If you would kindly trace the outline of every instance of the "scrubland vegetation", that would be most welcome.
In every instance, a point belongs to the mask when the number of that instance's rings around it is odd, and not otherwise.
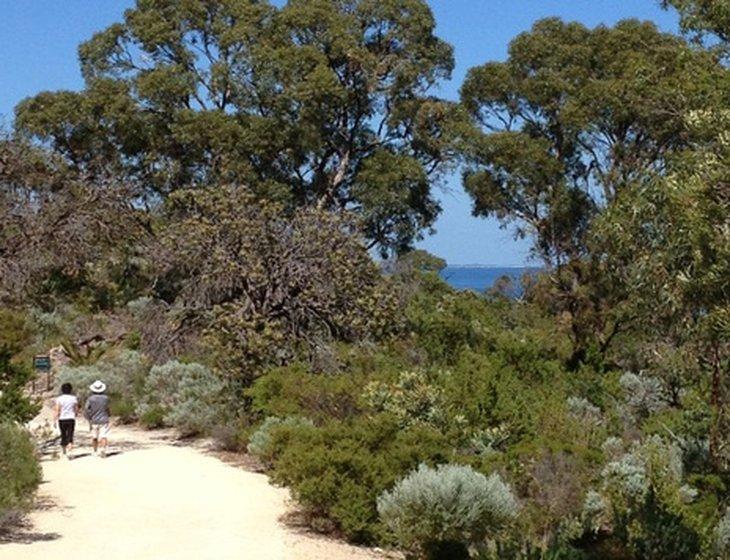
[[[14,128],[0,143],[0,298],[0,417],[0,512],[25,503],[39,481],[29,441],[19,425],[38,409],[23,393],[30,356],[61,344],[71,360],[57,375],[81,391],[96,377],[107,381],[116,417],[152,428],[171,425],[187,436],[212,435],[222,447],[256,456],[273,481],[290,488],[311,528],[361,543],[394,546],[414,559],[712,559],[729,555],[730,235],[728,14],[723,2],[668,1],[681,15],[686,38],[659,32],[652,24],[629,21],[594,29],[554,19],[541,20],[511,43],[508,60],[471,69],[457,103],[436,99],[430,91],[454,66],[450,46],[435,36],[432,14],[421,0],[354,1],[298,0],[280,9],[259,2],[139,2],[120,23],[100,32],[79,48],[86,87],[82,92],[44,92],[19,104]],[[531,240],[544,269],[527,277],[516,300],[504,282],[485,294],[454,291],[437,276],[444,262],[412,247],[439,212],[431,187],[457,166],[477,215],[495,217]]]

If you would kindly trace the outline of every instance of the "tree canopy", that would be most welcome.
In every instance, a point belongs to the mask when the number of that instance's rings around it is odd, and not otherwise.
[[[101,164],[143,184],[148,200],[158,200],[178,188],[197,185],[242,184],[258,197],[283,202],[290,207],[314,205],[326,209],[348,209],[361,215],[368,240],[384,250],[402,249],[432,224],[440,208],[431,193],[431,181],[447,160],[448,146],[440,137],[454,107],[428,94],[430,89],[452,71],[452,48],[434,35],[435,21],[424,0],[290,0],[281,9],[259,0],[140,1],[125,13],[123,22],[112,25],[80,46],[79,55],[86,86],[82,92],[43,92],[17,105],[16,128],[46,143],[76,167],[92,173]]]
[[[463,184],[474,200],[474,213],[516,223],[520,235],[534,234],[538,256],[555,265],[586,255],[585,236],[593,217],[614,200],[624,187],[665,166],[666,154],[687,144],[690,137],[683,118],[692,110],[717,106],[721,68],[709,53],[694,50],[679,37],[659,32],[653,24],[628,19],[611,28],[603,26],[590,30],[580,24],[546,18],[512,41],[507,62],[493,62],[471,69],[461,91],[462,101],[479,130],[465,148],[467,166]]]
[[[565,319],[574,336],[576,363],[584,360],[591,346],[603,354],[630,317],[623,312],[624,286],[612,285],[603,250],[590,242],[595,221],[636,186],[665,173],[670,157],[691,145],[694,139],[686,118],[691,112],[723,107],[728,75],[712,52],[695,48],[680,37],[659,31],[652,23],[625,20],[612,27],[600,26],[594,29],[553,18],[537,22],[531,30],[513,39],[506,62],[491,62],[470,70],[461,91],[462,101],[475,127],[462,146],[466,167],[462,182],[474,201],[473,214],[498,218],[504,225],[516,224],[518,235],[533,237],[535,254],[548,266],[550,272],[540,291],[548,297],[544,302]]]
[[[730,6],[725,0],[663,0],[663,6],[675,8],[680,13],[680,23],[682,30],[696,41],[702,43],[710,39],[709,45],[725,56],[730,56]]]

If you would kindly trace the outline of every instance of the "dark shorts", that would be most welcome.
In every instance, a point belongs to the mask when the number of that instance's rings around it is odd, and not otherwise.
[[[73,442],[75,427],[75,419],[65,419],[59,420],[59,424],[61,435],[61,446],[64,447]]]

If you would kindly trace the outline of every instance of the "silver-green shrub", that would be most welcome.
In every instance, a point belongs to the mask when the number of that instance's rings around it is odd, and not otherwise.
[[[594,405],[586,399],[581,397],[569,397],[566,401],[568,412],[571,416],[582,422],[589,424],[597,425],[603,423],[603,416],[600,408]]]
[[[725,558],[730,557],[730,507],[726,509],[726,510],[724,515],[717,524],[715,531],[715,541],[717,552],[720,558]]]
[[[377,500],[377,507],[381,520],[388,527],[402,547],[413,554],[424,556],[438,543],[460,543],[465,546],[482,543],[484,539],[495,534],[508,522],[518,515],[518,504],[508,485],[496,473],[487,477],[467,466],[444,465],[434,468],[422,465],[396,484],[392,490],[384,492]]]
[[[642,502],[649,489],[652,485],[656,490],[662,488],[673,488],[678,490],[682,483],[683,474],[682,451],[678,446],[655,435],[642,441],[634,443],[629,452],[607,463],[601,474],[603,479],[603,487],[616,498],[621,498],[625,500]]]
[[[660,380],[655,377],[643,375],[639,375],[629,372],[625,372],[621,377],[619,381],[624,392],[627,403],[634,413],[642,415],[647,415],[658,411],[666,407],[667,401],[665,391]]]
[[[208,432],[222,417],[225,407],[224,383],[206,366],[196,363],[188,364],[173,360],[161,365],[152,367],[145,382],[144,398],[136,410],[140,418],[150,411],[156,409],[160,410],[164,424],[178,428],[184,435],[190,435]]]
[[[104,381],[108,387],[116,387],[122,384],[108,372],[103,372],[99,365],[91,365],[89,366],[65,366],[60,369],[56,377],[56,381],[59,388],[63,383],[69,383],[72,385],[74,394],[78,396],[82,402],[90,395],[89,385],[98,379]]]
[[[623,454],[624,450],[624,443],[619,437],[610,436],[605,440],[601,446],[602,451],[607,458],[614,460],[619,458]]]
[[[255,432],[250,436],[247,448],[248,452],[266,464],[271,464],[274,458],[273,441],[272,435],[275,429],[281,427],[285,427],[314,426],[313,422],[306,418],[290,416],[283,419],[271,416],[266,418]]]
[[[609,505],[605,499],[597,491],[589,490],[584,500],[581,516],[584,529],[592,533],[598,533],[610,516]]]
[[[601,474],[604,484],[604,488],[612,490],[623,498],[629,500],[641,502],[644,498],[649,489],[649,480],[644,461],[637,456],[629,453],[624,455],[618,460],[609,462],[604,468]]]
[[[34,444],[29,433],[18,424],[9,422],[0,422],[0,534],[7,523],[17,520],[21,513],[32,506],[32,497],[42,479],[42,471],[36,455]]]

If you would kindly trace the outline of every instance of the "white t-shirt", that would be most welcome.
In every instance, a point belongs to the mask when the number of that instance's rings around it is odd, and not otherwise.
[[[76,418],[75,408],[78,404],[78,400],[76,396],[68,394],[64,394],[56,398],[56,402],[60,409],[59,420],[74,419]]]

